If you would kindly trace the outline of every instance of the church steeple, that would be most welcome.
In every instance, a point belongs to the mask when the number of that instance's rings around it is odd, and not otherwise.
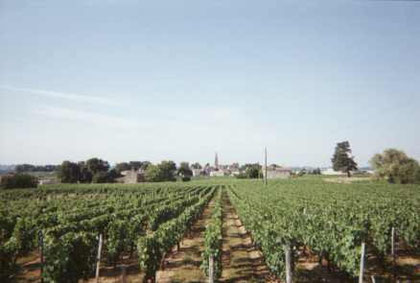
[[[215,161],[214,165],[216,169],[219,169],[218,156],[217,151],[215,154]]]

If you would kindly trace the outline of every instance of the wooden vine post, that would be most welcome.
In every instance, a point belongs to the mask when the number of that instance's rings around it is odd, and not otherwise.
[[[43,283],[44,282],[43,277],[44,259],[44,244],[42,231],[40,231],[38,232],[39,242],[40,253],[41,269],[40,267],[41,275],[41,283]]]
[[[286,272],[286,283],[292,283],[292,273],[291,252],[291,248],[289,244],[287,244],[283,246],[285,254]]]
[[[119,265],[119,266],[121,270],[121,278],[120,282],[125,283],[126,283],[126,272],[127,266],[123,264],[121,265]]]
[[[214,259],[212,255],[210,255],[209,258],[209,283],[214,283]]]
[[[265,146],[265,152],[264,165],[265,163],[264,167],[265,165],[264,170],[265,171],[264,178],[264,184],[267,185],[268,183],[267,176],[268,178],[267,174],[268,170],[267,165],[267,149]]]
[[[396,228],[392,227],[391,238],[391,254],[395,261],[395,229]]]
[[[392,227],[391,234],[391,251],[393,266],[393,271],[394,281],[397,277],[396,261],[395,248],[395,229],[396,228]]]
[[[364,266],[365,250],[365,244],[363,241],[361,249],[360,267],[359,279],[359,283],[363,283]]]
[[[100,266],[101,254],[103,242],[103,237],[101,233],[99,236],[99,239],[98,252],[97,256],[96,273],[96,277],[95,275],[96,281],[98,283],[99,281],[99,276]]]

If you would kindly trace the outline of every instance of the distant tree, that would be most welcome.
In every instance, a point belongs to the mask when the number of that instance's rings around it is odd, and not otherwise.
[[[115,170],[119,173],[121,173],[123,171],[131,170],[131,168],[130,164],[126,162],[121,162],[123,163],[117,163],[115,166]]]
[[[202,165],[201,167],[200,163],[196,162],[192,164],[191,167],[193,169],[202,169]]]
[[[317,175],[321,175],[321,169],[319,168],[317,168],[313,170],[312,173],[312,174]]]
[[[260,164],[256,163],[252,164],[243,164],[245,165],[241,166],[240,171],[242,171],[242,174],[239,175],[238,178],[259,178],[259,177],[261,173],[262,167]]]
[[[150,164],[145,171],[144,175],[147,182],[158,182],[163,181],[162,171],[160,167],[156,165]]]
[[[304,168],[302,168],[297,174],[297,176],[301,177],[302,176],[306,175],[308,173],[306,169]]]
[[[28,174],[18,173],[16,174],[3,176],[1,179],[0,187],[4,189],[23,188],[36,188],[38,183],[38,179],[34,176]]]
[[[52,172],[57,170],[59,166],[55,165],[38,165],[24,164],[20,164],[15,167],[15,172],[19,173],[28,172]]]
[[[91,183],[92,181],[93,175],[89,170],[87,166],[86,162],[82,161],[80,162],[78,162],[79,170],[79,181],[82,183]]]
[[[231,169],[235,170],[239,170],[240,166],[239,167],[239,163],[235,162],[236,163],[232,163],[230,166]]]
[[[110,166],[108,162],[101,159],[96,158],[92,158],[88,160],[87,159],[86,163],[88,170],[94,175],[100,172],[106,172],[109,170]]]
[[[35,166],[28,164],[20,164],[15,167],[15,171],[18,173],[29,172],[33,172],[35,168]]]
[[[116,179],[122,176],[122,175],[119,174],[115,169],[111,169],[108,173],[108,182],[113,183],[114,183]]]
[[[164,181],[176,181],[175,176],[176,170],[177,170],[175,162],[171,161],[163,161],[157,166],[160,168],[163,180]]]
[[[59,172],[59,177],[62,183],[76,183],[79,181],[80,175],[80,169],[79,164],[68,161],[63,161],[63,162],[60,167]]]
[[[145,170],[149,167],[148,166],[152,164],[150,161],[143,161],[140,169]]]
[[[102,171],[95,174],[92,179],[92,183],[111,183],[115,182],[115,179],[120,176],[119,175],[118,172],[114,169],[111,170],[107,172]]]
[[[344,141],[344,142],[337,143],[333,157],[331,160],[333,165],[333,169],[336,171],[340,171],[347,174],[348,177],[351,177],[351,171],[357,170],[357,163],[355,162],[351,153],[350,145],[348,141]]]
[[[128,170],[137,170],[141,168],[143,164],[143,162],[139,161],[130,161],[129,163],[130,169]]]
[[[403,184],[414,183],[420,183],[420,166],[418,162],[414,159],[409,157],[402,151],[395,149],[386,149],[382,154],[378,154],[374,155],[370,161],[372,167],[374,168],[376,176],[380,178],[385,178],[391,183],[399,183]]]
[[[180,166],[177,171],[177,174],[182,177],[183,182],[184,181],[188,181],[192,179],[191,178],[193,174],[192,170],[191,170],[188,162],[182,162],[181,161]]]
[[[92,179],[92,183],[108,183],[108,173],[106,172],[99,172],[94,175],[93,175]]]

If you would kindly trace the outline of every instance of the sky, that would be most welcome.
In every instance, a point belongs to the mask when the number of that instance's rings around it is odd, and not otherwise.
[[[60,0],[0,0],[0,164],[53,164],[68,160],[76,161],[99,157],[112,163],[131,160],[213,162],[215,151],[219,154],[220,163],[241,162],[263,162],[264,147],[268,147],[268,162],[289,166],[331,166],[330,160],[337,142],[348,140],[358,165],[365,166],[374,154],[391,147],[400,149],[420,161],[420,1],[311,0],[305,1],[250,1],[216,0],[210,1]]]

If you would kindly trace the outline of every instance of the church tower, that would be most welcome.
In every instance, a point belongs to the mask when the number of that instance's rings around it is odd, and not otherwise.
[[[215,161],[214,165],[216,169],[219,169],[218,155],[216,151],[215,156]]]

